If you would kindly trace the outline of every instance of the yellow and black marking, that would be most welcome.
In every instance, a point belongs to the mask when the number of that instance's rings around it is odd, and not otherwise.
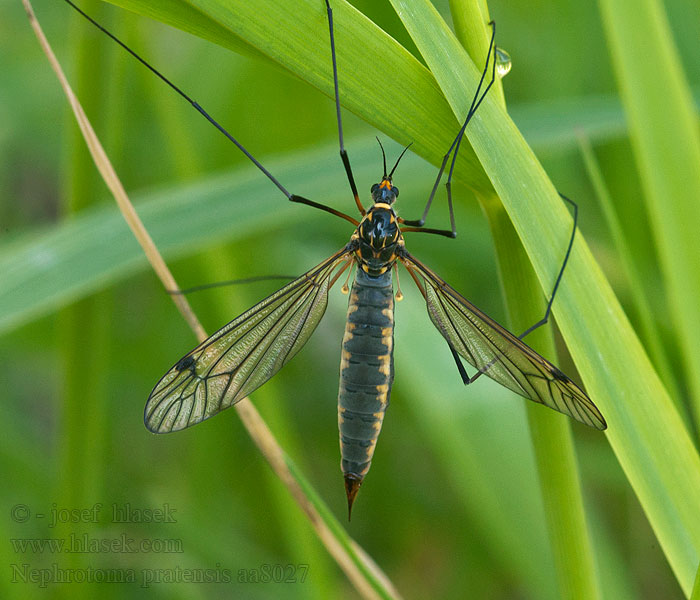
[[[349,513],[363,479],[369,470],[386,409],[388,405],[393,377],[393,351],[394,305],[391,269],[374,278],[359,269],[350,294],[345,334],[343,339],[338,402],[338,414],[341,456],[341,466],[345,479]]]
[[[355,256],[361,269],[367,274],[373,277],[379,276],[390,270],[397,259],[397,251],[404,243],[396,213],[390,204],[382,202],[375,202],[362,220],[353,236],[351,241],[357,244]]]

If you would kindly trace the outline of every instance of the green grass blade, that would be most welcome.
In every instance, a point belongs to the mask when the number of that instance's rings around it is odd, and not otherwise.
[[[592,94],[585,96],[551,99],[516,105],[510,104],[508,112],[529,144],[538,152],[543,151],[551,153],[579,146],[579,135],[585,135],[593,143],[601,143],[625,137],[627,133],[627,125],[622,105],[618,97],[610,94]],[[696,88],[694,92],[694,108],[696,116],[700,113],[700,91]]]
[[[618,84],[628,120],[632,144],[645,193],[644,195],[669,300],[670,317],[682,354],[682,359],[690,391],[696,427],[700,424],[700,352],[696,349],[700,338],[700,313],[697,300],[700,296],[700,269],[698,263],[700,244],[697,228],[700,217],[700,135],[690,89],[684,75],[662,2],[647,0],[636,2],[621,0],[602,0],[600,6]]]
[[[578,467],[574,450],[570,421],[566,417],[527,402],[527,414],[535,457],[540,488],[558,585],[558,596],[562,598],[598,598],[600,594],[593,556],[592,544],[587,526]],[[509,315],[509,323],[513,331],[524,331],[542,318],[545,308],[542,292],[527,256],[500,201],[495,198],[481,202],[488,205],[487,211],[498,259],[500,276]],[[526,342],[545,356],[553,360],[557,357],[551,330],[542,327],[528,335]]]
[[[335,1],[333,5],[341,101],[343,106],[403,144],[413,142],[412,151],[437,165],[453,137],[457,122],[429,71],[397,42],[345,1]],[[270,60],[313,85],[329,96],[333,95],[332,73],[328,67],[330,59],[330,43],[327,35],[309,35],[310,31],[327,31],[325,4],[311,0],[266,0],[253,3],[242,0],[201,0],[191,3],[169,1],[113,0],[115,4],[162,21],[234,50],[238,50],[241,39]],[[488,190],[492,187],[467,144],[460,154],[460,168],[464,182],[478,189]],[[377,81],[384,81],[390,72],[392,85],[376,85]],[[222,39],[222,31],[227,32],[226,40]],[[350,147],[350,158],[356,155]],[[432,127],[424,126],[429,121]]]
[[[84,211],[75,218],[49,230],[27,234],[19,238],[0,242],[0,270],[3,274],[3,285],[0,289],[0,332],[6,332],[136,273],[147,270],[148,263],[116,208],[111,205]],[[218,244],[224,240],[256,235],[268,230],[270,222],[292,224],[297,220],[325,219],[321,212],[300,210],[299,206],[280,199],[272,186],[260,185],[259,174],[253,166],[247,165],[226,174],[205,177],[194,183],[134,195],[134,202],[143,221],[166,259],[172,260]],[[269,168],[292,189],[304,190],[313,182],[315,197],[324,198],[329,204],[339,206],[347,199],[347,192],[337,184],[342,171],[334,148],[326,147],[265,161]],[[357,175],[368,182],[376,176],[376,140],[366,139],[353,145],[359,155],[353,162]],[[406,171],[406,184],[415,185],[431,176],[432,167],[416,157],[406,157],[410,166]]]
[[[700,460],[679,416],[603,275],[593,259],[582,237],[578,236],[554,310],[560,328],[588,390],[609,422],[608,438],[629,480],[640,500],[682,587],[689,592],[694,578],[700,544],[700,517],[694,499],[700,497]],[[554,188],[534,155],[508,116],[496,103],[487,98],[466,132],[516,228],[544,290],[551,289],[558,259],[552,255],[551,249],[565,247],[571,221]],[[442,20],[437,18],[431,6],[419,1],[396,1],[403,19],[457,115],[464,116],[480,74]]]
[[[39,234],[32,233],[0,245],[0,268],[4,276],[4,284],[0,292],[0,305],[3,311],[0,320],[0,331],[7,331],[146,268],[147,261],[116,208],[110,206],[85,211],[77,218]],[[288,206],[253,201],[249,206],[246,201],[267,197],[249,177],[250,171],[241,175],[209,177],[196,184],[137,196],[137,208],[162,249],[166,258],[175,258],[216,243],[229,235],[233,218],[239,214],[251,234],[266,227],[267,219],[274,213],[287,215]],[[201,207],[211,207],[213,212],[197,210],[197,200]],[[238,190],[242,195],[228,197],[231,190]],[[249,211],[240,212],[244,205],[249,207]],[[219,220],[225,213],[229,221]],[[289,211],[290,218],[294,218],[293,212]]]
[[[669,359],[661,341],[661,334],[654,320],[651,307],[645,294],[641,276],[633,258],[633,254],[627,242],[620,222],[615,211],[611,198],[589,139],[580,135],[580,145],[585,165],[594,188],[609,230],[627,282],[641,328],[641,336],[653,362],[671,395],[679,412],[689,427],[690,421],[686,409],[682,404],[679,385],[671,368]]]
[[[575,455],[570,423],[563,417],[528,403],[527,411],[545,517],[555,568],[559,598],[598,598],[600,594],[593,558],[592,545],[587,527],[578,468]],[[493,194],[477,194],[489,222],[498,260],[500,280],[504,293],[511,331],[524,331],[541,319],[546,307],[539,283],[520,241],[499,199]],[[476,65],[485,65],[491,30],[485,25],[490,21],[486,6],[460,0],[450,0],[457,37]],[[542,327],[528,336],[527,343],[543,355],[555,361],[556,353],[550,328]],[[493,85],[498,102],[505,108],[500,80]]]
[[[584,132],[593,142],[602,142],[626,136],[627,130],[624,113],[618,97],[611,95],[589,95],[591,96],[538,101],[521,105],[510,105],[508,112],[530,145],[537,150],[560,150],[577,146],[576,131]]]
[[[464,0],[450,0],[450,9],[453,20],[455,35],[475,64],[484,66],[487,57],[491,35],[491,30],[487,24],[491,21],[485,1],[475,2]],[[500,103],[505,107],[505,100],[500,80],[496,80],[490,93],[494,94]]]

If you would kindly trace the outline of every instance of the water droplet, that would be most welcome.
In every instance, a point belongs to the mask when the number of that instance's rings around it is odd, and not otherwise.
[[[495,52],[495,59],[496,71],[499,78],[503,78],[510,72],[512,65],[511,57],[508,52],[499,47],[496,47]]]

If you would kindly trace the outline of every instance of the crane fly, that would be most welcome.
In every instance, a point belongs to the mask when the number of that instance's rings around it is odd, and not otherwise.
[[[603,431],[607,422],[585,392],[555,366],[524,343],[521,338],[546,322],[572,247],[576,226],[576,204],[563,196],[574,208],[574,229],[543,319],[517,337],[481,311],[406,250],[404,232],[424,232],[453,238],[456,234],[450,183],[459,145],[469,122],[496,79],[495,23],[491,22],[492,32],[486,63],[466,118],[443,160],[421,219],[407,220],[399,216],[395,207],[400,192],[392,179],[407,146],[388,173],[383,146],[383,175],[370,189],[372,205],[366,210],[360,199],[343,139],[332,10],[326,0],[341,160],[360,216],[360,220],[317,202],[292,194],[204,109],[127,46],[67,0],[69,4],[139,60],[187,101],[242,151],[290,201],[320,209],[349,221],[355,228],[348,242],[337,252],[231,321],[176,362],[153,388],[145,408],[145,425],[154,434],[181,430],[208,419],[246,397],[275,375],[307,342],[325,313],[330,289],[347,269],[356,269],[349,300],[344,337],[342,341],[338,409],[341,458],[349,514],[358,491],[369,470],[389,400],[394,376],[394,296],[392,275],[400,263],[407,270],[424,299],[430,320],[446,341],[465,385],[484,374],[521,396],[565,414],[586,425]],[[423,227],[435,193],[451,158],[446,185],[451,230]],[[470,378],[461,360],[477,369]]]

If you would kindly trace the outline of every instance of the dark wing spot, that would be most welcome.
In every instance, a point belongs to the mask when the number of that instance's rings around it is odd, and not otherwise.
[[[564,382],[569,382],[570,380],[564,373],[555,366],[554,365],[550,365],[550,371],[554,378],[556,380]]]
[[[188,369],[193,370],[193,366],[196,360],[190,355],[184,357],[176,364],[175,368],[179,371],[183,371]]]

